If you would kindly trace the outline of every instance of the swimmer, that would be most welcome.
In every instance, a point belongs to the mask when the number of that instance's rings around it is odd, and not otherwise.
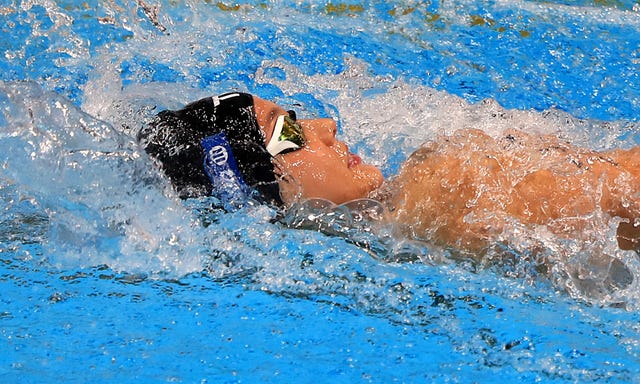
[[[640,148],[599,152],[573,146],[550,136],[532,135],[513,130],[496,139],[478,130],[462,130],[423,145],[404,163],[398,175],[386,181],[377,167],[365,163],[336,137],[336,122],[331,119],[297,119],[294,111],[287,111],[274,103],[245,93],[229,93],[200,100],[177,111],[162,111],[139,135],[140,144],[156,159],[182,198],[209,195],[221,185],[233,184],[236,191],[253,191],[266,202],[287,207],[301,199],[322,198],[340,204],[357,198],[374,197],[389,205],[391,218],[412,238],[425,240],[472,255],[479,254],[494,242],[508,222],[516,220],[525,225],[544,225],[555,234],[569,236],[578,234],[588,226],[590,218],[601,213],[622,219],[617,235],[620,249],[637,249],[640,236],[636,220],[640,218]]]

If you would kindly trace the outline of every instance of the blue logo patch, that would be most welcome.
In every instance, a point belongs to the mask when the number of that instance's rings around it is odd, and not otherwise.
[[[215,135],[207,137],[201,140],[201,144],[205,152],[204,163],[204,169],[213,186],[214,194],[218,195],[224,202],[234,201],[238,202],[246,199],[250,189],[244,181],[240,173],[232,151],[224,133],[220,133]]]

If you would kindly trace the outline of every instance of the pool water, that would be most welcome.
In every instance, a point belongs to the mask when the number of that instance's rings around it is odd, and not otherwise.
[[[176,108],[197,98],[237,88],[297,109],[299,117],[321,116],[338,118],[340,134],[365,160],[380,166],[387,177],[396,173],[403,160],[424,141],[461,128],[479,128],[493,135],[510,128],[555,135],[593,149],[627,148],[640,143],[640,4],[636,1],[416,1],[366,2],[264,1],[239,3],[220,1],[23,1],[1,3],[0,112],[0,378],[4,382],[508,382],[634,382],[640,380],[640,267],[637,254],[613,249],[616,222],[604,220],[589,239],[565,242],[553,237],[544,238],[552,250],[568,254],[578,265],[595,248],[624,262],[635,279],[621,289],[605,285],[597,270],[585,278],[593,283],[580,286],[567,263],[546,274],[523,261],[481,265],[453,260],[442,250],[422,244],[411,258],[400,260],[385,249],[360,247],[353,238],[285,226],[274,208],[252,204],[230,212],[211,208],[211,199],[179,201],[134,141],[135,132],[159,109]]]

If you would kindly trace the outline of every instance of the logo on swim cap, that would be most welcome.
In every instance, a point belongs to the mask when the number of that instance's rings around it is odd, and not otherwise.
[[[222,95],[214,96],[213,95],[212,99],[214,106],[214,107],[218,107],[220,104],[220,102],[231,98],[240,96],[240,94],[238,93],[230,93]]]
[[[216,165],[220,166],[226,163],[229,157],[228,153],[229,153],[223,146],[219,145],[212,147],[208,152],[208,156]]]

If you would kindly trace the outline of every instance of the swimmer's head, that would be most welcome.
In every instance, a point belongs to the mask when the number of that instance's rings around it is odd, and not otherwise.
[[[266,150],[265,137],[257,123],[252,95],[244,93],[228,93],[222,95],[205,98],[190,104],[182,109],[174,111],[169,110],[160,112],[151,123],[140,132],[138,138],[145,150],[159,161],[164,172],[168,176],[181,198],[186,198],[210,195],[213,191],[213,184],[210,176],[205,169],[205,148],[204,139],[220,134],[224,134],[236,163],[242,183],[257,190],[266,201],[277,204],[281,204],[279,188],[275,178],[271,156]]]
[[[346,144],[336,139],[336,123],[331,119],[313,119],[297,120],[294,111],[286,111],[274,103],[243,93],[230,93],[200,100],[177,111],[164,111],[158,114],[155,120],[139,134],[139,139],[147,152],[159,160],[166,175],[183,198],[207,195],[213,193],[212,181],[205,157],[208,150],[205,143],[215,135],[223,133],[236,160],[241,178],[249,186],[257,190],[266,201],[277,204],[289,204],[300,198],[324,198],[338,204],[358,198],[366,197],[369,193],[380,186],[383,180],[380,170],[375,166],[364,164],[358,156],[351,153]]]

